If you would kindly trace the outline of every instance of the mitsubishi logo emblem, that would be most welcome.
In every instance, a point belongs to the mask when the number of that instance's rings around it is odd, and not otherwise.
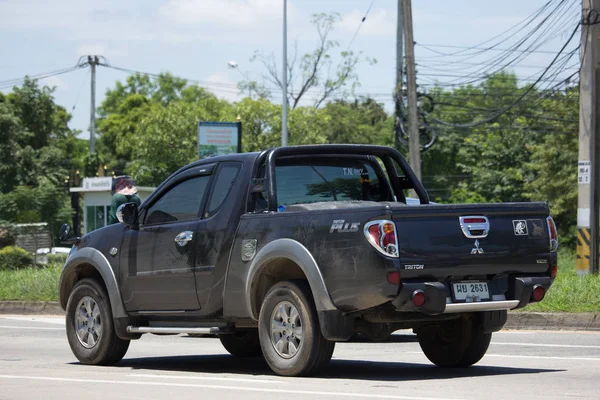
[[[475,246],[471,251],[471,254],[484,254],[484,250],[483,249],[479,247],[479,242],[477,239],[474,243],[474,247]]]

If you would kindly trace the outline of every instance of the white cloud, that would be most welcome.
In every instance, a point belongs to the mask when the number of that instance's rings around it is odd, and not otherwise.
[[[396,15],[395,10],[379,8],[370,12],[365,21],[360,27],[359,36],[377,37],[395,35],[396,31]],[[342,16],[342,20],[339,26],[348,33],[354,34],[364,16],[364,11],[355,10]]]

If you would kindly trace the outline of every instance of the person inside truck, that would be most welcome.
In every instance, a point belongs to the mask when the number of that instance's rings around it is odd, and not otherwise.
[[[108,224],[111,225],[119,222],[116,216],[116,213],[119,206],[126,203],[133,202],[139,207],[141,203],[141,201],[137,193],[138,191],[134,181],[132,177],[125,175],[124,176],[120,176],[113,179],[111,187],[111,191],[112,197],[110,210],[108,218]]]

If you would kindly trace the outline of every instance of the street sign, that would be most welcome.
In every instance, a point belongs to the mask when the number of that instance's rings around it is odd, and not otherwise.
[[[241,122],[201,122],[198,123],[198,151],[199,159],[202,159],[215,156],[241,152]]]
[[[590,184],[590,177],[591,165],[589,160],[585,160],[587,161],[579,161],[578,166],[578,183],[581,184]]]

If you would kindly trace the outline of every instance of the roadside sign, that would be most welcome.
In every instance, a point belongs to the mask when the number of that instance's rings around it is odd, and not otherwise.
[[[206,122],[202,121],[198,123],[198,151],[199,159],[202,159],[215,156],[241,152],[241,122]]]
[[[585,160],[587,161],[579,161],[578,166],[578,183],[581,184],[590,184],[590,177],[591,165],[589,160]]]

